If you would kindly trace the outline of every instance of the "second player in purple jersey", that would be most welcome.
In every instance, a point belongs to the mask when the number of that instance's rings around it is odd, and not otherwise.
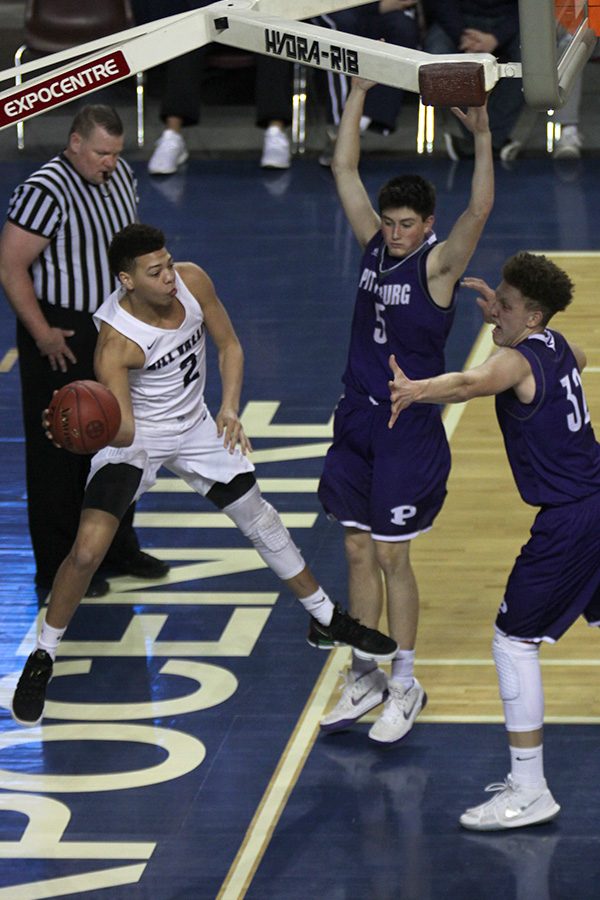
[[[326,512],[343,525],[348,571],[350,606],[355,617],[374,626],[379,621],[385,600],[390,631],[399,648],[391,666],[391,678],[381,668],[353,657],[339,703],[320,721],[322,729],[329,732],[345,728],[386,699],[384,710],[370,730],[369,739],[389,745],[405,737],[426,701],[425,691],[413,674],[419,603],[418,588],[410,560],[410,541],[431,527],[444,502],[451,455],[437,404],[412,409],[393,434],[386,428],[389,415],[389,354],[396,353],[413,377],[431,377],[444,371],[444,346],[453,321],[457,286],[474,252],[493,204],[494,182],[490,131],[485,107],[454,111],[474,137],[475,160],[469,205],[456,220],[446,239],[438,242],[434,233],[435,187],[417,174],[394,177],[379,190],[378,211],[373,207],[358,172],[360,120],[370,82],[355,78],[341,120],[332,166],[339,198],[362,252],[347,363],[343,377],[344,392],[335,412],[333,445],[329,448],[319,486],[319,497]],[[309,642],[324,646],[310,634]]]
[[[391,431],[413,404],[463,402],[474,397],[495,395],[497,415],[515,482],[524,501],[539,507],[531,532],[512,569],[496,620],[493,651],[510,750],[511,770],[504,782],[490,786],[496,796],[480,805],[466,810],[459,819],[464,828],[485,831],[539,824],[554,819],[560,809],[545,782],[542,745],[544,701],[539,654],[541,642],[554,643],[582,615],[590,625],[600,625],[600,447],[594,435],[582,385],[585,353],[546,326],[553,315],[571,302],[573,286],[566,273],[545,257],[521,252],[504,264],[502,284],[494,292],[481,279],[464,279],[467,285],[478,290],[486,321],[494,323],[493,340],[499,349],[483,364],[474,369],[423,380],[410,380],[391,356],[390,363],[393,370]]]

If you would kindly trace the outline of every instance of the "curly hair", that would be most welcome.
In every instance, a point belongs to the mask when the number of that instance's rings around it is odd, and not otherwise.
[[[503,278],[507,283],[521,292],[527,308],[538,309],[543,313],[543,324],[545,325],[555,313],[563,310],[571,303],[574,287],[572,280],[564,271],[544,255],[529,253],[522,251],[507,260],[503,268]]]
[[[430,182],[417,175],[404,175],[393,178],[383,185],[379,192],[378,201],[380,215],[389,209],[395,209],[406,207],[414,211],[424,220],[434,214],[436,201],[436,193],[434,185]]]

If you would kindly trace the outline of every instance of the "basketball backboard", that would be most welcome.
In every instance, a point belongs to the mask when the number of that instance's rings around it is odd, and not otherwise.
[[[588,0],[519,0],[523,90],[526,103],[532,108],[543,110],[562,108],[567,99],[574,81],[593,51],[597,38],[590,24]]]

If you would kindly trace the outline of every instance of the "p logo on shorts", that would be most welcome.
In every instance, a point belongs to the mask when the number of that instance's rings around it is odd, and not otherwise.
[[[392,508],[391,522],[396,525],[403,526],[405,525],[407,520],[415,516],[417,512],[417,508],[415,506],[407,505],[403,505]]]

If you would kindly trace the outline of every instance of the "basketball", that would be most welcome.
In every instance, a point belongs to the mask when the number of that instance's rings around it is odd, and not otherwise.
[[[118,402],[113,393],[100,383],[90,380],[79,380],[66,385],[53,396],[48,409],[48,421],[54,442],[70,452],[78,454],[92,454],[108,445],[114,438],[118,431],[121,421],[121,414]]]

